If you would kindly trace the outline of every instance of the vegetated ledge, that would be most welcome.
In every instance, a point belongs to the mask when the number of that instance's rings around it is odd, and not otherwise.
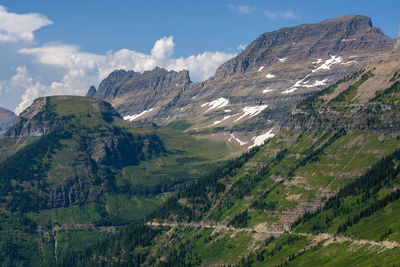
[[[302,109],[294,109],[286,122],[281,125],[280,130],[287,130],[299,129],[307,130],[326,130],[333,129],[337,130],[341,128],[348,130],[362,130],[372,132],[386,132],[384,131],[400,132],[400,114],[397,108],[393,108],[385,104],[375,103],[371,103],[366,105],[352,105],[339,109],[335,107],[327,107],[321,108],[316,111],[306,111]]]

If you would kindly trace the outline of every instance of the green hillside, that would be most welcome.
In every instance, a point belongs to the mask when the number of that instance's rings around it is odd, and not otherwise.
[[[19,132],[20,138],[6,138],[1,141],[0,150],[9,152],[0,161],[1,201],[0,261],[12,265],[111,266],[273,266],[392,265],[400,262],[400,151],[398,85],[398,65],[394,64],[395,57],[389,56],[374,66],[368,66],[348,76],[299,104],[277,134],[263,145],[253,149],[236,158],[231,158],[224,144],[194,138],[181,130],[187,126],[176,123],[161,128],[151,124],[138,124],[126,122],[105,102],[96,99],[79,97],[52,97],[36,101],[9,132],[10,136]],[[48,132],[40,136],[28,137],[43,130]]]

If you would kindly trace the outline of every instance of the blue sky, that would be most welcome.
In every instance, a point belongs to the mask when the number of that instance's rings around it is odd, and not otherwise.
[[[115,0],[111,1],[75,0],[64,1],[26,0],[3,0],[0,4],[7,19],[6,24],[0,15],[0,55],[3,59],[0,63],[0,105],[19,112],[38,96],[56,94],[84,94],[91,83],[96,85],[114,68],[128,68],[140,71],[150,69],[157,65],[171,69],[190,68],[192,80],[202,80],[212,75],[219,65],[241,51],[240,46],[250,43],[262,33],[304,23],[312,23],[347,14],[359,14],[371,17],[374,25],[381,28],[388,36],[395,38],[400,24],[400,1],[389,0],[373,1],[306,1],[271,1],[251,0],[245,1],[211,0],[193,1],[189,0],[165,1],[131,1]],[[22,22],[22,28],[13,29],[13,24]],[[11,27],[15,32],[10,35],[7,27]]]

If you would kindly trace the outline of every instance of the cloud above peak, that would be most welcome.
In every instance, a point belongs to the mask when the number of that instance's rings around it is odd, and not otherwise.
[[[34,41],[34,31],[35,31],[45,26],[53,24],[53,22],[49,19],[43,15],[36,13],[32,13],[22,14],[12,13],[8,12],[4,6],[0,5],[0,42],[14,42],[25,41],[30,42]]]
[[[19,81],[12,83],[8,81],[4,87],[10,86],[15,91],[25,88],[22,96],[22,100],[15,111],[18,114],[28,107],[33,100],[39,96],[50,95],[71,94],[76,95],[84,95],[88,89],[90,85],[97,85],[113,71],[117,69],[133,70],[139,72],[150,70],[159,67],[177,71],[184,70],[189,70],[191,78],[195,81],[202,81],[212,76],[220,65],[236,55],[222,52],[205,52],[187,57],[174,58],[173,55],[175,44],[172,36],[167,37],[163,37],[155,42],[150,54],[147,54],[128,49],[122,49],[115,52],[110,51],[105,54],[98,54],[83,52],[76,46],[66,45],[57,43],[49,44],[38,47],[20,49],[18,53],[30,56],[37,65],[50,66],[57,70],[60,74],[61,79],[46,84],[32,78],[26,67],[21,67],[17,68],[17,72],[12,79]]]
[[[300,17],[298,15],[291,11],[282,11],[284,12],[278,11],[264,10],[264,14],[267,18],[271,20],[282,19],[299,19]]]
[[[172,56],[174,51],[174,47],[175,45],[173,41],[173,37],[171,36],[169,37],[164,37],[161,39],[156,41],[151,51],[151,54],[154,58],[159,59],[164,59]]]

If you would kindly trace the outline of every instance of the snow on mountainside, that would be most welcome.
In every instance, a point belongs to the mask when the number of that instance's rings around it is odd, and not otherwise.
[[[203,82],[191,82],[187,71],[175,72],[157,68],[142,74],[120,70],[114,72],[102,82],[97,90],[91,89],[89,95],[107,100],[127,119],[150,121],[160,124],[166,124],[175,120],[185,120],[190,126],[185,130],[194,135],[226,141],[227,144],[232,144],[229,139],[233,140],[231,133],[242,142],[248,142],[283,122],[300,101],[349,74],[362,68],[372,60],[371,55],[377,56],[393,49],[395,42],[383,34],[381,30],[373,27],[370,19],[364,16],[348,15],[313,24],[306,24],[262,34],[238,55],[220,66],[217,70],[215,76]],[[253,107],[263,107],[254,113]]]

